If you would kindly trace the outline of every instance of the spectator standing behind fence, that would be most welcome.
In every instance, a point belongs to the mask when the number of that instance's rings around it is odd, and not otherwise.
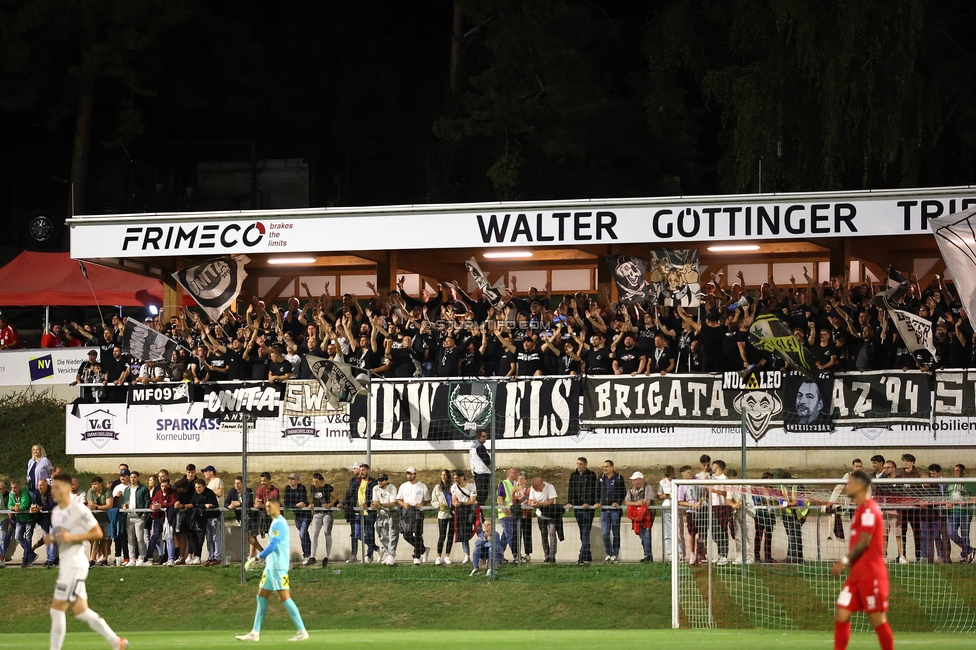
[[[512,509],[513,501],[512,497],[516,488],[518,472],[517,468],[511,467],[506,472],[506,478],[499,481],[496,498],[498,507],[497,516],[502,526],[502,534],[500,538],[499,556],[503,558],[506,545],[510,547],[512,552],[514,561],[518,562],[517,546],[513,538],[514,532]]]
[[[527,503],[531,489],[527,474],[521,471],[517,475],[516,488],[512,496],[512,510],[514,521],[514,537],[516,544],[516,555],[521,563],[527,563],[531,561],[531,554],[533,550],[533,543],[531,521],[532,508]]]
[[[664,529],[664,555],[666,564],[672,561],[671,555],[672,539],[674,529],[672,520],[671,507],[671,502],[673,490],[673,486],[672,482],[675,477],[675,471],[673,466],[669,465],[664,468],[665,477],[659,481],[657,493],[657,499],[661,500],[663,525]],[[683,557],[683,545],[678,545],[679,557],[679,562]]]
[[[431,498],[427,486],[418,479],[415,467],[408,467],[406,472],[408,481],[400,485],[397,495],[398,503],[404,510],[401,516],[401,524],[404,539],[414,547],[413,560],[414,564],[426,563],[428,552],[423,539],[424,514],[422,508],[430,503]]]
[[[27,490],[37,490],[37,485],[40,481],[49,479],[52,475],[52,465],[42,445],[36,444],[32,446],[31,457],[27,465]]]
[[[578,525],[581,544],[577,565],[592,562],[591,541],[591,531],[595,513],[594,506],[599,503],[597,478],[595,473],[588,469],[588,461],[584,456],[576,459],[576,470],[570,475],[568,489],[568,501],[564,508],[568,510],[575,507],[574,515]]]
[[[208,549],[208,559],[202,566],[220,565],[220,504],[214,492],[207,487],[206,481],[202,478],[198,478],[194,483],[193,507],[196,518],[195,536],[196,542],[197,559],[193,564],[200,564],[203,552],[203,540],[205,536]]]
[[[454,541],[454,533],[453,500],[451,492],[452,483],[450,471],[445,469],[440,472],[438,483],[431,492],[431,505],[437,508],[438,536],[435,565],[451,565],[450,555]]]
[[[773,532],[775,528],[777,503],[769,494],[768,488],[760,488],[762,493],[752,495],[755,513],[754,556],[755,562],[774,563],[771,552]],[[767,471],[763,473],[762,479],[774,479],[773,473]]]
[[[628,492],[624,502],[627,508],[627,513],[632,522],[632,528],[641,540],[644,554],[641,563],[653,563],[653,558],[651,534],[654,520],[654,511],[650,509],[655,497],[653,488],[645,482],[644,474],[640,472],[634,472],[630,478],[633,483],[631,488]]]
[[[203,469],[204,477],[207,483],[207,487],[214,492],[215,496],[219,499],[224,498],[224,484],[217,474],[214,466],[209,465]]]
[[[152,511],[150,516],[151,534],[144,559],[145,564],[152,562],[154,550],[157,557],[157,563],[162,563],[165,549],[166,566],[175,566],[177,554],[173,531],[176,517],[175,507],[176,503],[176,494],[167,475],[160,479],[159,489],[152,495],[149,506]]]
[[[145,537],[145,513],[139,512],[124,512],[130,560],[123,566],[145,566],[143,558],[147,555],[147,547]],[[148,488],[140,483],[140,474],[136,470],[129,474],[129,485],[124,488],[122,495],[122,503],[121,508],[125,511],[130,511],[148,509],[150,505],[150,497]]]
[[[5,566],[7,559],[7,555],[10,550],[13,539],[13,521],[8,514],[0,514],[0,569]],[[8,503],[10,492],[7,488],[5,482],[0,479],[0,509],[8,509]]]
[[[253,508],[254,502],[254,493],[251,488],[247,488],[245,493],[242,476],[237,476],[234,481],[234,485],[228,493],[224,503],[225,508],[233,510],[238,523],[242,521],[242,514],[247,517],[248,539],[249,547],[248,558],[255,558],[264,549],[256,537],[260,527],[259,519],[262,515]]]
[[[303,557],[302,562],[304,566],[309,566],[315,563],[311,553],[311,540],[309,534],[309,530],[311,522],[311,513],[307,510],[309,503],[307,488],[300,481],[300,474],[296,472],[288,475],[288,484],[284,489],[284,507],[293,511],[295,524],[299,537]]]
[[[717,558],[716,565],[723,566],[729,563],[729,528],[731,520],[732,508],[728,505],[727,488],[723,487],[711,487],[709,491],[710,495],[710,503],[712,510],[712,534],[715,540],[717,551]],[[714,460],[711,466],[712,479],[719,480],[726,480],[725,463],[721,460]]]
[[[311,543],[311,558],[314,562],[317,554],[319,533],[324,532],[325,552],[322,562],[322,568],[327,567],[332,548],[332,532],[334,520],[333,511],[323,509],[335,507],[338,502],[338,498],[333,496],[334,492],[334,487],[326,483],[322,474],[317,472],[313,474],[311,493],[311,504],[314,509],[310,531]]]
[[[32,495],[31,511],[35,516],[34,524],[39,526],[45,535],[49,534],[51,530],[51,513],[56,505],[52,494],[50,478],[38,483],[38,488]],[[45,568],[50,568],[57,565],[57,546],[53,542],[45,545],[42,537],[39,544],[45,546],[46,554]],[[35,549],[40,546],[35,544]]]
[[[109,521],[107,512],[113,507],[114,502],[102,476],[94,476],[91,481],[91,486],[87,494],[87,504],[103,532],[103,538],[97,542],[92,543],[91,567],[97,565],[103,566],[107,564],[109,555],[111,551],[111,539],[108,534]]]
[[[542,540],[542,544],[545,557],[544,563],[554,563],[558,545],[558,541],[562,536],[562,507],[553,508],[557,498],[556,488],[539,477],[535,477],[532,481],[527,503],[530,507],[535,508]]]
[[[376,550],[373,525],[375,521],[375,515],[361,509],[367,506],[373,487],[378,483],[369,476],[370,469],[368,465],[363,463],[358,463],[353,466],[354,475],[350,481],[343,503],[344,514],[350,525],[351,556],[346,563],[354,563],[358,561],[358,544],[361,540],[364,545],[364,560],[367,564],[372,561],[372,555]]]
[[[898,561],[903,564],[908,562],[906,557],[907,547],[906,541],[908,526],[911,525],[914,544],[915,561],[918,562],[921,557],[922,543],[922,536],[921,513],[919,509],[913,506],[905,506],[898,510],[899,534],[903,551]],[[903,467],[895,472],[895,478],[922,478],[921,474],[915,465],[916,457],[909,453],[901,455]]]
[[[131,561],[129,551],[128,538],[126,528],[126,518],[125,513],[122,509],[124,492],[129,483],[130,471],[127,464],[120,464],[119,477],[110,484],[110,492],[114,505],[108,512],[110,531],[115,550],[114,555],[114,566],[123,566]],[[108,565],[112,565],[111,557]]]
[[[271,476],[269,472],[262,472],[260,475],[260,484],[255,493],[255,502],[254,507],[259,513],[257,522],[258,526],[255,530],[256,537],[263,537],[267,535],[271,523],[271,519],[266,512],[266,505],[268,501],[273,498],[280,498],[280,490],[271,482]]]
[[[36,561],[37,555],[32,548],[32,540],[35,527],[33,515],[30,513],[31,501],[30,491],[20,481],[15,479],[12,483],[6,506],[8,510],[13,511],[12,517],[15,528],[15,539],[22,549],[23,553],[21,566],[25,568],[30,566]]]
[[[970,530],[973,513],[971,508],[976,496],[976,484],[968,483],[949,483],[947,487],[947,500],[951,508],[948,515],[948,538],[961,548],[960,562],[973,562],[976,558],[976,554],[970,541]],[[960,463],[953,467],[953,478],[964,478],[966,473],[966,467]],[[951,546],[948,553],[951,557]]]
[[[681,485],[678,490],[677,497],[687,534],[687,542],[686,555],[689,565],[695,565],[705,560],[704,543],[699,538],[699,531],[698,524],[702,489],[696,485]],[[693,467],[685,465],[679,469],[682,479],[689,480],[693,477]],[[679,522],[679,531],[683,530],[680,522]]]
[[[626,496],[627,490],[623,475],[615,472],[613,460],[605,460],[603,466],[603,473],[598,480],[598,492],[599,500],[596,507],[601,508],[601,524],[606,555],[604,563],[615,563],[619,554],[620,542],[620,528],[621,512],[620,507]]]
[[[469,451],[469,458],[470,468],[478,495],[477,501],[479,505],[484,505],[490,492],[491,472],[491,460],[490,455],[485,445],[488,435],[487,431],[479,431]]]
[[[375,528],[380,548],[378,560],[382,563],[391,566],[396,564],[396,553],[400,532],[399,528],[398,493],[397,487],[390,484],[388,474],[380,473],[377,477],[377,485],[373,487],[370,508],[377,512]]]
[[[946,511],[945,505],[947,498],[945,483],[934,483],[922,486],[924,504],[920,509],[921,513],[922,531],[923,561],[930,563],[944,563],[948,561],[951,550],[947,533]],[[938,464],[930,464],[927,472],[928,478],[942,480],[942,467]]]
[[[478,518],[477,487],[473,481],[468,481],[464,470],[454,470],[454,483],[451,487],[451,494],[454,507],[454,519],[455,541],[461,544],[464,554],[462,563],[468,563],[470,559],[470,539],[474,536]]]
[[[798,564],[803,563],[804,559],[802,527],[806,520],[808,509],[802,494],[798,493],[797,486],[781,486],[783,513],[782,517],[788,540],[787,562]],[[788,472],[782,472],[780,478],[787,479],[793,478]]]

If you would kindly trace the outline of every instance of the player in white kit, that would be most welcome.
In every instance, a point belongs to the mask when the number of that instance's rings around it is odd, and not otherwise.
[[[52,621],[50,650],[61,650],[66,632],[66,612],[70,605],[76,618],[88,624],[90,628],[108,641],[114,650],[125,650],[128,644],[127,640],[116,635],[102,617],[88,607],[85,582],[89,571],[89,561],[85,553],[85,541],[95,543],[104,538],[100,526],[88,508],[72,498],[71,478],[62,474],[53,477],[52,493],[57,506],[51,514],[51,533],[44,537],[44,544],[58,543],[60,558],[59,572],[50,611]]]

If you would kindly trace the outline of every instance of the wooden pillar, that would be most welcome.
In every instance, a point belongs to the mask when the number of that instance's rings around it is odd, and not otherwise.
[[[617,300],[616,287],[612,274],[608,266],[603,259],[598,258],[596,267],[597,277],[597,301],[602,304],[604,297],[609,294],[611,302]],[[613,254],[611,247],[607,247],[606,254]],[[609,305],[604,306],[609,308]]]
[[[171,318],[177,316],[179,308],[184,305],[184,291],[181,285],[172,277],[172,273],[178,271],[183,270],[187,265],[183,258],[178,257],[174,259],[175,265],[175,269],[172,270],[166,269],[163,274],[163,303],[160,315],[161,321],[167,321]]]
[[[385,261],[377,262],[377,272],[376,289],[382,298],[386,297],[390,291],[395,289],[397,285],[398,255],[396,251],[387,251]]]
[[[829,250],[829,272],[831,277],[843,276],[849,270],[851,258],[850,251],[850,240],[847,238],[842,238],[836,242],[837,246],[831,246]]]

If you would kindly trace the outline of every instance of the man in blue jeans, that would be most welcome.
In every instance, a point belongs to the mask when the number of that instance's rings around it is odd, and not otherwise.
[[[616,563],[620,547],[620,527],[621,515],[620,506],[625,501],[627,490],[623,476],[615,472],[614,462],[610,460],[606,460],[603,465],[603,473],[598,480],[598,491],[599,501],[595,506],[601,509],[601,524],[603,531],[603,537],[606,554],[605,563]]]
[[[32,549],[32,542],[35,526],[34,521],[35,517],[30,511],[32,503],[31,495],[28,490],[19,480],[15,479],[11,484],[12,491],[8,494],[7,509],[14,511],[13,522],[16,528],[15,537],[23,550],[22,567],[29,567],[36,561],[37,555]]]
[[[598,490],[596,474],[587,468],[588,460],[584,457],[579,457],[576,462],[576,470],[570,475],[568,491],[568,501],[565,507],[569,510],[575,507],[574,514],[578,525],[581,541],[580,551],[577,565],[582,565],[592,561],[591,545],[590,541],[592,524],[596,513],[593,509],[599,501],[597,495]]]
[[[301,544],[303,557],[302,564],[308,566],[311,555],[311,541],[309,530],[312,519],[311,512],[307,509],[310,504],[306,487],[300,483],[300,476],[298,472],[288,475],[288,484],[284,490],[284,508],[294,512],[295,524]]]

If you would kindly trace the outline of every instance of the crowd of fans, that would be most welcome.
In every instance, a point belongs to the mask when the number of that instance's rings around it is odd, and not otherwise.
[[[111,385],[181,381],[200,383],[223,380],[277,381],[311,377],[307,354],[325,356],[386,377],[435,377],[571,375],[580,374],[664,375],[668,373],[777,370],[785,363],[779,355],[757,349],[749,341],[748,327],[759,311],[774,312],[810,350],[820,373],[850,370],[963,368],[976,361],[975,335],[958,300],[936,275],[935,285],[924,290],[914,280],[895,306],[929,320],[933,324],[936,355],[923,350],[914,353],[902,342],[885,309],[873,304],[876,287],[866,284],[851,286],[841,277],[818,285],[808,278],[806,286],[777,287],[771,280],[757,291],[743,289],[742,278],[726,290],[720,273],[705,285],[699,309],[611,302],[608,294],[597,300],[581,293],[559,297],[532,288],[521,296],[514,276],[501,308],[492,305],[477,291],[470,295],[455,284],[413,297],[400,288],[383,297],[375,293],[366,301],[348,293],[335,301],[327,290],[316,299],[305,284],[306,302],[291,297],[285,310],[252,299],[245,313],[225,312],[218,322],[207,322],[194,312],[183,310],[168,321],[147,317],[146,324],[179,341],[182,347],[167,361],[135,361],[123,352],[124,319],[116,317],[97,334],[90,326],[54,325],[48,337],[65,345],[85,344],[100,349],[78,369],[78,383]]]
[[[304,485],[300,473],[291,473],[283,490],[273,484],[270,472],[261,473],[259,487],[245,489],[239,476],[228,490],[212,465],[203,468],[201,477],[192,463],[175,482],[165,468],[149,476],[143,485],[141,474],[123,463],[112,482],[95,475],[86,489],[72,478],[74,498],[90,507],[103,531],[104,539],[91,545],[91,566],[214,565],[223,563],[225,519],[247,517],[249,557],[258,557],[270,525],[264,504],[276,497],[295,520],[304,566],[328,565],[333,549],[332,530],[336,516],[349,522],[350,544],[348,562],[395,564],[400,538],[412,547],[412,564],[426,564],[433,550],[435,565],[450,565],[454,545],[462,547],[462,564],[472,563],[472,575],[495,564],[529,562],[534,549],[533,528],[537,528],[544,563],[556,563],[558,544],[565,539],[564,516],[575,519],[580,537],[578,564],[592,563],[592,525],[599,516],[606,563],[617,563],[621,550],[621,523],[626,520],[641,542],[643,564],[653,562],[652,530],[659,515],[665,562],[671,562],[672,535],[679,535],[679,559],[693,565],[706,562],[712,543],[711,561],[717,564],[804,562],[803,524],[816,513],[833,517],[832,536],[844,540],[844,519],[853,510],[838,487],[832,491],[786,484],[788,472],[765,473],[762,478],[784,480],[783,485],[738,487],[729,485],[673,485],[674,478],[722,480],[737,476],[723,461],[702,454],[698,473],[692,466],[666,467],[660,480],[650,482],[639,470],[626,479],[608,458],[599,474],[589,469],[587,458],[579,457],[564,492],[549,482],[511,467],[493,490],[480,462],[485,440],[480,436],[469,451],[472,481],[464,469],[442,470],[432,487],[419,480],[415,467],[406,468],[406,481],[396,487],[385,472],[373,476],[369,464],[357,463],[345,489],[330,486],[320,472],[311,473],[311,486]],[[955,545],[959,548],[958,562],[972,562],[976,556],[969,534],[976,504],[976,483],[933,482],[929,485],[878,485],[873,492],[886,514],[886,534],[896,542],[892,561],[908,564],[906,532],[911,529],[915,562],[950,563]],[[37,563],[43,540],[34,531],[50,532],[53,503],[49,482],[61,469],[50,465],[40,445],[35,445],[25,481],[0,482],[0,498],[9,512],[0,519],[0,561],[11,558],[15,541],[22,549],[22,567]],[[920,471],[912,454],[903,454],[900,465],[879,455],[871,457],[871,474],[877,478],[942,479],[942,468],[935,463]],[[787,538],[784,557],[773,557],[772,536],[779,520]],[[437,544],[425,542],[425,519],[437,520]],[[48,545],[44,566],[58,565],[56,545]],[[678,499],[679,523],[672,522],[671,499]],[[966,467],[957,463],[951,477],[964,478]],[[494,504],[497,525],[492,525],[488,507]],[[853,460],[851,471],[862,469],[861,459]],[[745,531],[740,517],[743,507],[748,517]]]

